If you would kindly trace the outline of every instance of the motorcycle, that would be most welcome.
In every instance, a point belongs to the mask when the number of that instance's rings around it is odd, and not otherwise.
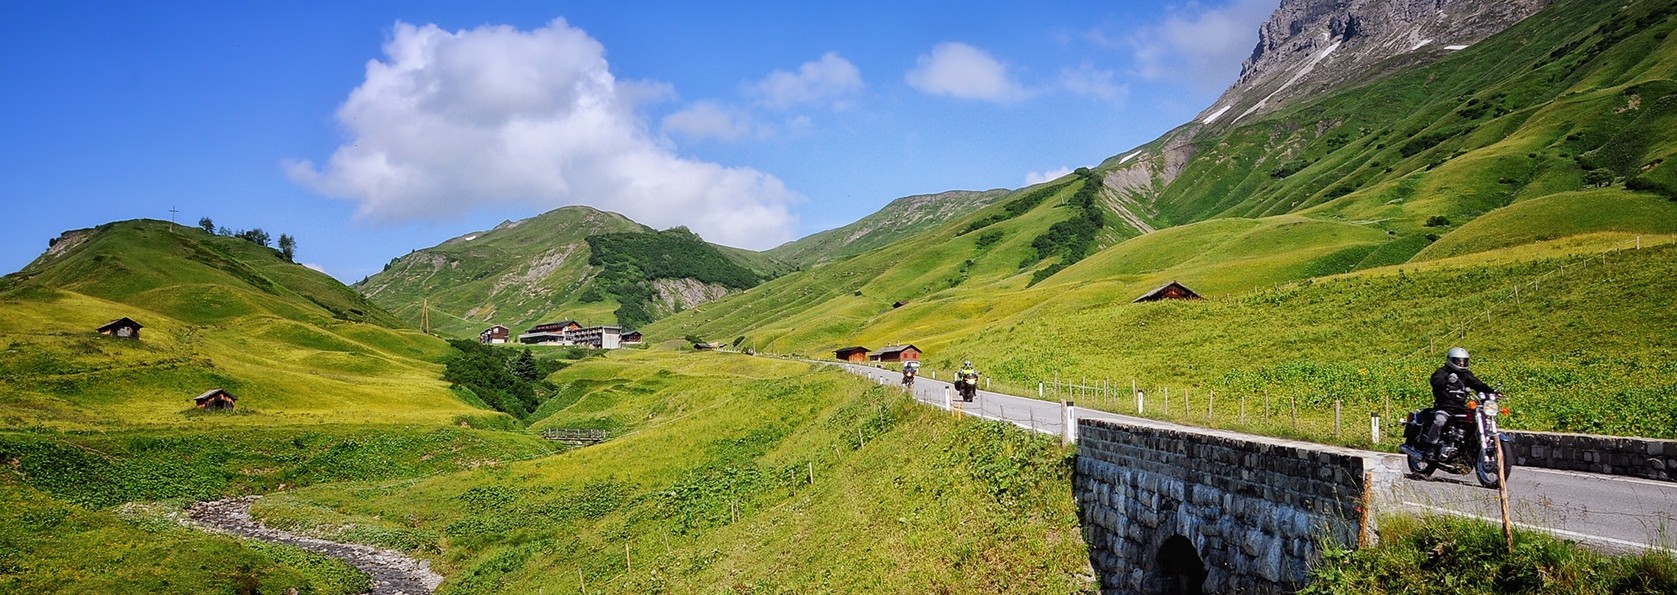
[[[972,402],[976,395],[977,387],[976,376],[971,378],[961,377],[957,379],[954,385],[957,393],[964,402]]]
[[[918,371],[912,367],[908,367],[903,370],[903,374],[901,382],[905,390],[912,390],[914,381]]]
[[[1468,402],[1469,412],[1464,414],[1452,414],[1439,433],[1438,444],[1433,448],[1427,448],[1422,442],[1426,427],[1434,418],[1434,409],[1421,409],[1409,413],[1404,425],[1404,443],[1400,449],[1406,455],[1409,471],[1425,478],[1440,469],[1455,474],[1474,473],[1482,486],[1492,488],[1498,487],[1499,479],[1496,466],[1502,465],[1502,478],[1507,478],[1511,469],[1507,455],[1510,438],[1498,430],[1497,422],[1499,414],[1507,411],[1499,409],[1500,392],[1486,392],[1477,394],[1477,400]],[[1504,443],[1500,456],[1495,440]]]

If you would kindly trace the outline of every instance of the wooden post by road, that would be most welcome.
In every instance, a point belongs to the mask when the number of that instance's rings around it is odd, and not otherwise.
[[[1500,436],[1492,438],[1497,450],[1497,471],[1499,496],[1503,525],[1509,554],[1514,554],[1514,539],[1509,508],[1509,498],[1506,481],[1504,458],[1505,454]]]
[[[1336,439],[1340,438],[1341,434],[1341,400],[1334,400],[1334,434]]]

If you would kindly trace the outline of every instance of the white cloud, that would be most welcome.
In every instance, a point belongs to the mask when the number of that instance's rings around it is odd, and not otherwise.
[[[360,218],[384,221],[449,218],[486,204],[522,204],[546,208],[578,203],[619,212],[653,227],[685,225],[715,242],[764,249],[792,238],[793,219],[787,205],[798,198],[778,178],[755,170],[684,159],[665,141],[651,134],[634,110],[640,103],[671,98],[669,86],[656,83],[622,83],[611,74],[600,43],[558,18],[542,28],[524,32],[504,25],[449,32],[434,26],[397,23],[380,60],[368,61],[365,81],[350,94],[335,115],[349,137],[322,166],[309,161],[286,161],[285,167],[292,180],[316,192],[356,201]]]
[[[936,95],[947,95],[959,98],[1004,102],[1016,101],[1029,97],[1030,93],[1011,78],[1006,66],[981,49],[960,42],[947,42],[936,45],[929,53],[919,57],[915,68],[905,75],[909,85],[925,93]]]
[[[1054,180],[1065,176],[1071,174],[1073,170],[1068,167],[1062,167],[1057,169],[1041,172],[1029,172],[1025,177],[1025,185],[1028,186],[1042,183]]]
[[[1114,103],[1123,103],[1129,96],[1129,87],[1114,82],[1115,73],[1110,70],[1098,69],[1086,63],[1076,69],[1066,68],[1061,71],[1060,83],[1063,88],[1076,95],[1096,98]]]
[[[662,130],[666,133],[674,133],[697,139],[706,138],[714,138],[724,140],[737,140],[751,133],[753,127],[747,116],[711,101],[700,101],[684,109],[665,116],[662,122]]]
[[[1190,4],[1183,12],[1169,18],[1165,22],[1130,36],[1125,43],[1114,42],[1099,33],[1092,34],[1098,43],[1127,46],[1131,50],[1141,76],[1148,78],[1180,80],[1205,90],[1220,91],[1234,81],[1242,61],[1249,57],[1258,40],[1257,31],[1277,7],[1278,0],[1232,0],[1221,7],[1209,8],[1197,3]]]
[[[764,105],[778,109],[784,109],[803,104],[823,104],[839,110],[848,107],[848,100],[865,87],[858,69],[851,63],[834,52],[827,52],[820,59],[802,64],[796,73],[775,70],[762,80],[746,85],[747,93],[755,97]]]

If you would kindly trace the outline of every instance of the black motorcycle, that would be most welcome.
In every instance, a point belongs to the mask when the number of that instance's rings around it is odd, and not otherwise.
[[[1482,486],[1496,488],[1499,482],[1497,466],[1501,465],[1503,478],[1508,477],[1511,467],[1507,456],[1509,437],[1497,429],[1498,414],[1507,412],[1498,409],[1499,392],[1478,393],[1478,401],[1469,401],[1469,412],[1464,414],[1452,414],[1439,433],[1438,444],[1432,449],[1421,444],[1427,427],[1434,419],[1434,409],[1422,409],[1409,413],[1404,425],[1404,442],[1401,449],[1407,457],[1408,468],[1413,473],[1425,477],[1440,469],[1455,474],[1475,473]],[[1492,441],[1503,442],[1500,458],[1497,443]]]
[[[903,371],[902,381],[903,388],[906,390],[912,390],[914,381],[918,371],[912,367],[905,367]]]
[[[957,393],[964,402],[971,402],[975,398],[977,390],[977,378],[976,376],[969,378],[959,376],[954,384]]]

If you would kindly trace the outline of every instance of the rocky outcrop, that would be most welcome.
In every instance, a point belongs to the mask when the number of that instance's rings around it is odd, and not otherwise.
[[[679,279],[659,279],[651,281],[654,292],[654,298],[664,313],[676,312],[718,299],[728,294],[730,290],[723,285],[707,283],[689,278]]]
[[[1330,89],[1381,78],[1397,71],[1431,63],[1500,32],[1551,4],[1553,0],[1283,0],[1271,18],[1260,27],[1258,44],[1243,65],[1238,81],[1195,120],[1208,125],[1228,124],[1280,109],[1300,99],[1317,96]]]

